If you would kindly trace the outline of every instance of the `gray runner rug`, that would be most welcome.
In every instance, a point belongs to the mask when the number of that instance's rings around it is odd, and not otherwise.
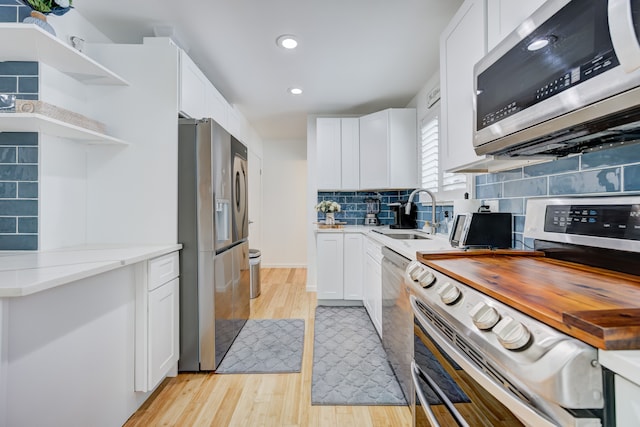
[[[311,399],[313,405],[407,405],[398,382],[388,362],[381,342],[368,315],[363,307],[330,307],[318,306],[315,312],[313,367]]]
[[[216,373],[226,374],[237,373],[282,373],[301,372],[305,325],[303,319],[249,319],[236,338],[231,347],[219,365]]]

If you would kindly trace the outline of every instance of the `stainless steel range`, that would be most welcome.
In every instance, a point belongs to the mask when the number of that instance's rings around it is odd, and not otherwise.
[[[614,426],[614,411],[611,386],[612,374],[598,363],[598,349],[636,348],[639,337],[630,337],[625,341],[607,340],[614,322],[600,321],[603,315],[624,316],[626,310],[640,309],[640,280],[637,263],[640,246],[640,196],[622,197],[534,199],[528,200],[525,230],[526,242],[533,241],[537,252],[517,251],[474,251],[443,254],[422,254],[405,268],[404,279],[410,293],[410,301],[414,319],[414,359],[411,364],[415,425],[452,425],[452,418],[460,425],[492,425],[503,416],[503,409],[492,405],[497,401],[522,423],[533,426]],[[451,389],[458,387],[469,397],[453,402]],[[435,359],[447,376],[442,380],[430,367]],[[491,393],[490,404],[483,403],[481,393],[476,393],[478,387]],[[432,356],[426,362],[422,354],[426,351]]]

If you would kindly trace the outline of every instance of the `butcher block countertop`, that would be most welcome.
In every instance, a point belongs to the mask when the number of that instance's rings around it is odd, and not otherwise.
[[[418,252],[417,259],[427,265],[567,334],[603,350],[640,350],[640,277],[547,258],[540,252],[507,250],[489,251],[480,250],[458,253],[446,253],[438,254]]]

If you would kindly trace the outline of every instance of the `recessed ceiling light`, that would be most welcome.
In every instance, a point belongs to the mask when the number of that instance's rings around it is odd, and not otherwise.
[[[294,35],[281,35],[276,39],[276,43],[277,45],[286,49],[293,49],[297,47],[298,43]]]
[[[295,95],[299,95],[303,93],[303,91],[301,88],[293,87],[291,88],[289,88],[288,91],[289,93]]]

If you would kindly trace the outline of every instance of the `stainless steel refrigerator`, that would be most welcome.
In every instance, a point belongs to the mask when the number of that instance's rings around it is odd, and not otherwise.
[[[215,370],[248,318],[250,311],[250,293],[247,204],[247,148],[211,119],[179,119],[178,181],[178,241],[183,244],[180,261],[181,268],[180,289],[180,357],[178,366],[180,371],[208,371]]]

